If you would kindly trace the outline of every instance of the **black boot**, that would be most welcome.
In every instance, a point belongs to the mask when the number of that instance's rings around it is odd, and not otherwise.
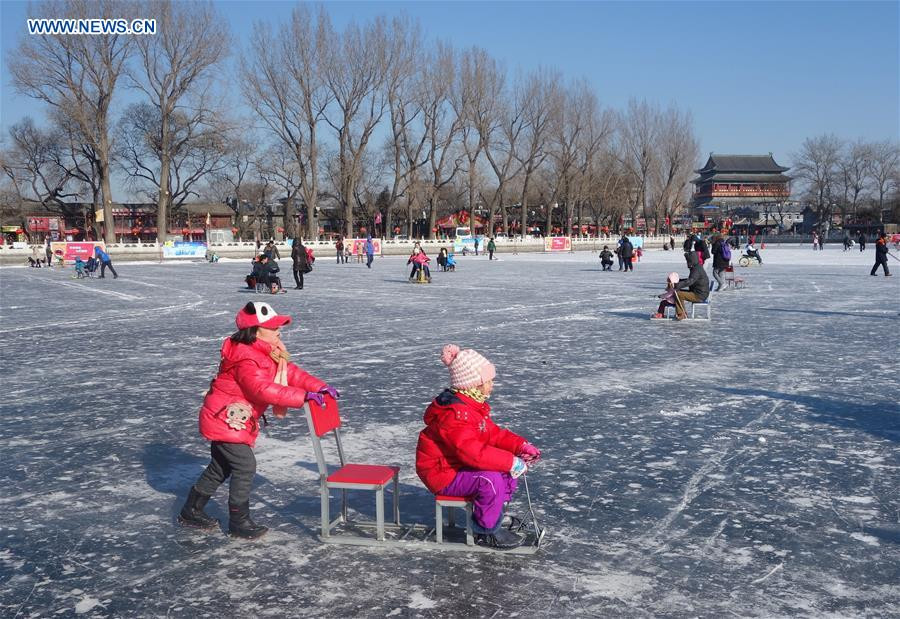
[[[192,486],[188,497],[178,517],[178,522],[184,525],[205,529],[216,528],[220,522],[204,513],[204,508],[211,496],[201,494]]]
[[[240,505],[235,505],[229,504],[229,534],[233,536],[248,539],[255,539],[261,537],[268,531],[267,527],[254,523],[249,514],[249,501]]]
[[[501,550],[509,550],[519,547],[524,541],[523,537],[512,532],[508,529],[502,526],[492,533],[476,535],[475,540],[476,544],[495,548]]]

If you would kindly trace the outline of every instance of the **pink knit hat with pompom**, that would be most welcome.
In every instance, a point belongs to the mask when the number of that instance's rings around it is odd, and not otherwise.
[[[461,350],[459,346],[450,343],[442,348],[441,360],[450,370],[451,388],[462,389],[467,389],[475,387],[494,379],[496,372],[495,366],[479,353],[472,349]]]

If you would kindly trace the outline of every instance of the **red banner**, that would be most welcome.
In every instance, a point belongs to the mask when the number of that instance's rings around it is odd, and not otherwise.
[[[73,264],[77,255],[80,258],[86,262],[90,257],[94,255],[94,247],[98,246],[105,250],[105,242],[51,242],[51,250],[54,255],[62,255],[67,264]]]
[[[545,237],[545,252],[554,252],[571,251],[571,237]]]

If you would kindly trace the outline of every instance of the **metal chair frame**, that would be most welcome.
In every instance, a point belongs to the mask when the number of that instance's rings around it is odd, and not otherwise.
[[[384,492],[385,484],[328,481],[329,472],[320,437],[316,432],[309,401],[304,407],[319,470],[321,507],[321,536],[324,541],[344,541],[336,538],[348,536],[331,536],[331,530],[339,524],[349,522],[348,513],[347,490],[370,490],[375,492],[376,504],[376,523],[365,521],[354,521],[354,523],[364,526],[375,526],[376,532],[375,539],[382,543],[385,539]],[[391,479],[393,499],[393,526],[400,527],[399,502],[399,489],[398,476],[400,468],[392,466],[393,474]],[[332,521],[330,515],[330,488],[341,489],[341,505],[340,514]],[[341,469],[347,465],[341,440],[340,423],[335,427],[325,432],[322,436],[333,431]],[[359,541],[347,543],[366,543],[360,538],[351,538]]]

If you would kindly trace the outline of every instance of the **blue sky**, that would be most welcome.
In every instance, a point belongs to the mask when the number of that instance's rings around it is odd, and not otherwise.
[[[605,104],[620,109],[632,96],[662,103],[674,102],[693,113],[702,153],[774,153],[779,162],[787,162],[805,138],[829,132],[848,138],[897,139],[900,134],[900,53],[898,46],[899,2],[496,2],[492,3],[442,2],[334,2],[324,4],[338,28],[352,19],[362,21],[376,15],[405,14],[419,21],[426,36],[447,40],[458,47],[481,46],[513,70],[545,65],[559,68],[568,77],[587,77]],[[0,1],[0,44],[3,49],[1,130],[28,114],[39,117],[40,105],[13,92],[5,59],[25,28],[27,2]],[[231,24],[236,44],[234,59],[246,41],[254,19],[278,23],[289,15],[294,2],[253,2],[234,0],[215,3]]]

